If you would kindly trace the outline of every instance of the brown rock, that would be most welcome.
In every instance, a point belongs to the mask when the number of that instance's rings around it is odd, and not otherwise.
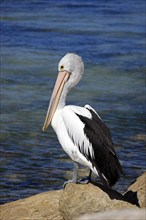
[[[142,208],[146,207],[146,171],[144,174],[137,178],[135,182],[131,185],[129,186],[128,190],[124,193],[124,197],[130,202],[134,204],[136,204],[140,206]]]
[[[73,219],[73,218],[83,214],[88,213],[101,212],[107,210],[111,210],[129,208],[135,208],[137,207],[123,200],[125,200],[125,198],[119,193],[111,189],[108,189],[103,186],[99,184],[96,186],[92,184],[80,185],[82,184],[76,184],[70,183],[72,184],[68,184],[63,192],[59,202],[60,206],[59,204],[60,211],[64,219],[67,220]]]
[[[97,213],[89,215],[83,215],[83,216],[76,219],[74,220],[146,220],[146,209],[124,209],[120,210],[117,210],[107,211],[99,213]]]
[[[2,205],[1,204],[0,211],[0,219],[3,220],[31,220],[29,219],[36,220],[63,220],[59,211],[59,199],[62,193],[62,190],[58,190],[60,191],[52,191],[43,193],[24,199]]]

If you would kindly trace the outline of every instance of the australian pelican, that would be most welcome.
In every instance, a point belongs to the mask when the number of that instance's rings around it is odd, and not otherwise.
[[[61,59],[58,65],[58,75],[51,98],[43,129],[44,132],[50,124],[53,128],[57,135],[58,139],[64,150],[70,157],[74,163],[73,178],[64,183],[73,182],[78,182],[77,175],[78,177],[78,164],[80,164],[90,168],[89,178],[79,181],[85,183],[91,181],[91,173],[93,172],[100,177],[104,185],[113,186],[118,180],[122,172],[122,168],[116,155],[112,140],[111,135],[109,130],[100,117],[92,107],[88,105],[82,107],[71,105],[66,106],[65,102],[68,92],[79,82],[82,77],[84,70],[84,65],[82,59],[77,55],[73,53],[68,53]]]

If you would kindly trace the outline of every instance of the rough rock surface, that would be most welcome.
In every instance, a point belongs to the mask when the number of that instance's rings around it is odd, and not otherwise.
[[[146,209],[123,209],[121,210],[107,211],[99,213],[88,215],[83,215],[83,216],[76,219],[74,220],[146,220]]]
[[[136,204],[140,206],[142,208],[146,207],[146,172],[141,175],[141,176],[137,178],[135,182],[129,186],[128,190],[124,193],[124,197],[131,203]]]
[[[52,191],[43,193],[23,199],[13,202],[2,205],[0,209],[0,219],[3,220],[63,220],[63,219],[59,211],[59,197],[61,196],[62,192],[62,190],[55,190],[57,191]]]
[[[130,186],[124,196],[114,190],[105,188],[105,187],[99,184],[94,185],[90,183],[91,184],[80,185],[82,184],[67,184],[66,189],[62,190],[51,191],[43,193],[13,202],[5,204],[0,206],[0,219],[3,220],[69,220],[80,216],[84,214],[93,214],[95,213],[100,214],[105,211],[113,211],[110,213],[115,213],[117,209],[119,210],[124,209],[123,214],[124,215],[126,209],[132,209],[131,214],[135,212],[140,217],[137,219],[143,219],[144,211],[136,206],[131,204],[130,202],[133,202],[133,204],[139,204],[140,207],[145,207],[146,197],[145,181],[146,173],[137,179],[137,181]],[[131,220],[130,217],[124,219]],[[134,194],[137,197],[133,197]],[[128,198],[128,202],[126,201]],[[114,220],[114,218],[111,219]]]
[[[129,208],[134,208],[134,206],[128,202],[124,201],[124,197],[119,193],[111,189],[108,189],[103,186],[99,184],[96,186],[92,184],[89,183],[84,185],[78,184],[68,184],[65,189],[60,199],[59,204],[60,211],[64,219],[67,220],[73,219],[73,218],[83,214],[88,213],[101,212],[107,210],[111,210]]]

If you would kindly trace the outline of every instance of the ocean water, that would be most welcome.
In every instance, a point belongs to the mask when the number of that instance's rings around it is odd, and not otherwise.
[[[64,182],[71,177],[72,163],[61,147],[54,132],[51,128],[44,133],[42,129],[54,83],[57,75],[57,66],[60,59],[68,52],[74,52],[80,55],[84,61],[85,65],[85,70],[84,77],[76,88],[68,95],[67,103],[82,106],[89,104],[97,111],[109,128],[110,128],[117,153],[125,174],[115,186],[116,190],[123,192],[134,179],[145,171],[146,167],[145,159],[146,157],[146,129],[145,125],[146,119],[145,112],[146,94],[145,96],[146,84],[145,23],[145,8],[146,4],[144,0],[130,0],[126,1],[120,0],[115,1],[99,0],[73,1],[33,0],[30,1],[26,0],[21,1],[17,0],[1,0],[1,126],[0,169],[1,197],[0,202],[5,203],[32,195],[38,193],[49,190],[61,189]],[[82,171],[84,175],[84,169]]]

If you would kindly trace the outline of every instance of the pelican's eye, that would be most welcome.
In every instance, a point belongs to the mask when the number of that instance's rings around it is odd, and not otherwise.
[[[65,70],[64,69],[64,65],[61,65],[60,68],[61,71]]]

